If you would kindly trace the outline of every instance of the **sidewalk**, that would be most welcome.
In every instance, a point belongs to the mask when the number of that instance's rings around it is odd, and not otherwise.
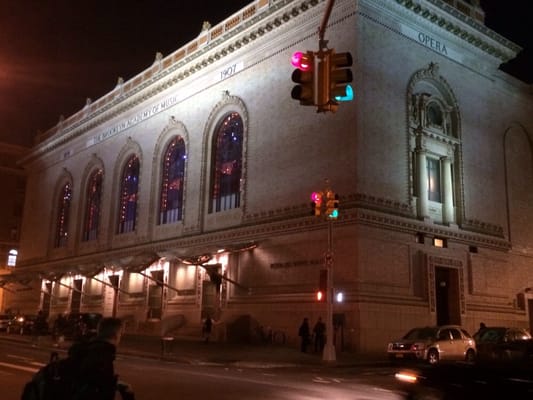
[[[200,339],[188,337],[177,337],[172,340],[163,342],[160,337],[141,335],[124,335],[118,347],[118,354],[164,360],[195,365],[230,365],[243,367],[266,368],[289,367],[311,367],[324,366],[339,367],[362,366],[383,366],[389,364],[385,354],[357,354],[349,352],[337,352],[336,361],[330,362],[323,361],[321,354],[299,352],[299,348],[270,344],[255,345],[214,342],[206,343]],[[38,347],[44,348],[67,350],[71,343],[67,341],[58,345],[53,342],[51,336],[44,336],[39,339]],[[0,340],[5,340],[32,345],[32,336],[27,336],[0,334]]]

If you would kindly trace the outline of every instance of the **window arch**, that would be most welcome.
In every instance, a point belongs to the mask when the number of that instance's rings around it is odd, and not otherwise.
[[[160,197],[159,224],[164,224],[176,222],[182,220],[183,208],[183,191],[186,156],[185,145],[183,138],[176,136],[167,147],[163,160],[162,173],[162,180]]]
[[[460,169],[462,160],[460,118],[457,102],[451,89],[443,78],[439,74],[438,64],[430,64],[428,68],[417,72],[413,77],[408,88],[409,137],[411,187],[412,200],[415,205],[417,217],[421,219],[428,218],[438,223],[447,224],[457,224],[461,221],[462,213],[462,185]]]
[[[72,197],[72,191],[70,183],[65,183],[61,189],[59,195],[57,207],[56,232],[55,236],[54,247],[58,248],[60,247],[64,247],[67,245],[68,233],[68,227],[70,212],[70,208]]]
[[[86,204],[84,220],[82,241],[86,241],[97,239],[100,214],[103,174],[103,169],[96,169],[90,176],[88,180],[86,195]]]
[[[137,155],[132,155],[125,164],[121,178],[120,195],[120,202],[118,228],[117,233],[125,233],[134,231],[135,229],[137,206],[138,185],[139,179],[140,163]]]
[[[230,112],[223,117],[218,124],[214,132],[212,146],[211,181],[209,213],[222,211],[240,207],[240,190],[242,170],[243,128],[243,122],[241,116],[236,112]]]

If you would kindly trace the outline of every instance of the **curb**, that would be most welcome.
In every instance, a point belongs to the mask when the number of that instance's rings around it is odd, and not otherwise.
[[[145,349],[136,348],[134,343],[118,345],[117,356],[130,356],[183,364],[195,365],[230,366],[241,368],[271,369],[280,368],[316,368],[320,367],[335,368],[367,368],[386,367],[392,364],[384,358],[353,355],[353,359],[342,358],[332,362],[323,361],[319,355],[309,353],[303,354],[292,348],[267,347],[246,345],[241,346],[225,344],[217,348],[216,341],[205,346],[201,341],[189,340],[177,340],[172,350],[164,353],[161,344],[154,337],[144,343]],[[48,337],[40,338],[39,348],[54,351],[67,351],[72,342],[68,340],[57,345]],[[0,340],[14,342],[35,347],[31,336],[9,335],[0,335]],[[173,350],[180,346],[185,353],[181,355]],[[142,342],[143,338],[136,337],[132,340]],[[283,350],[287,354],[280,354]]]

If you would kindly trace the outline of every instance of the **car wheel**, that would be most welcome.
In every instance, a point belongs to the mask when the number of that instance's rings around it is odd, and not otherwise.
[[[474,362],[475,360],[475,354],[474,350],[470,349],[466,352],[466,355],[465,360],[468,362]]]
[[[434,365],[438,363],[439,361],[439,354],[437,350],[436,349],[432,349],[428,351],[427,360],[429,364]]]

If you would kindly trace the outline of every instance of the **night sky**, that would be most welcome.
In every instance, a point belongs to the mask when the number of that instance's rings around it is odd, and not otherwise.
[[[115,87],[119,76],[126,81],[152,65],[157,51],[167,56],[197,36],[205,19],[214,25],[249,4],[251,0],[96,0],[89,1],[69,0],[0,0],[0,141],[30,146],[37,131],[45,131],[57,123],[61,114],[67,117],[81,109],[85,104],[86,98],[97,99]],[[526,49],[518,59],[501,68],[531,83],[533,76],[532,16],[526,9],[530,1],[518,0],[480,0],[486,12],[486,25]]]

